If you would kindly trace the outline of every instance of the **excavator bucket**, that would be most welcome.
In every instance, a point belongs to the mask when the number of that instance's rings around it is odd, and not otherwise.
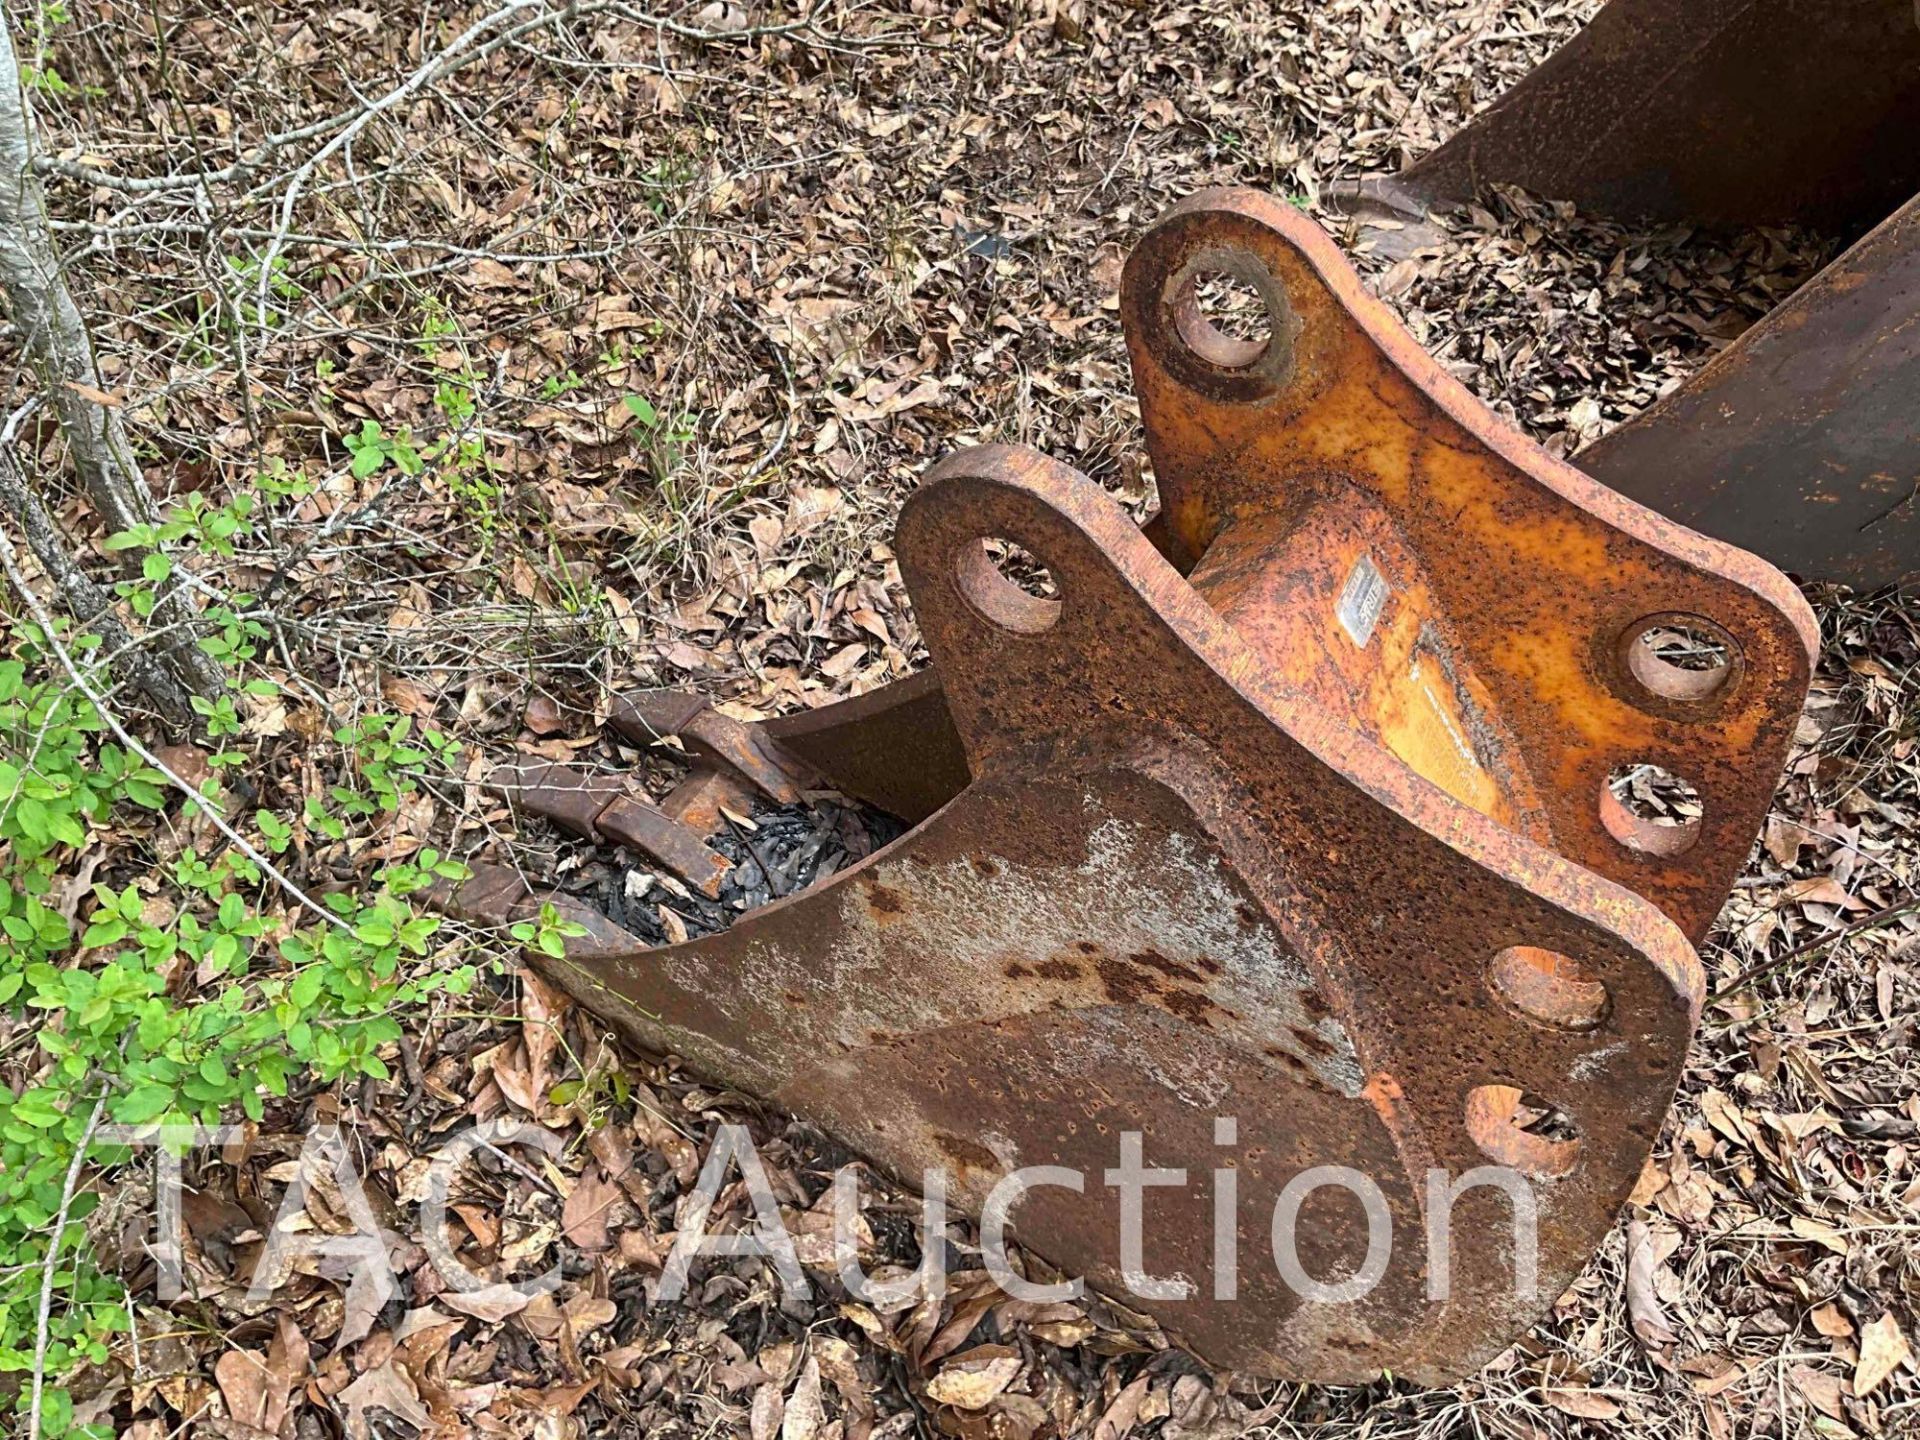
[[[1428,235],[1421,220],[1497,184],[1518,186],[1604,216],[1725,228],[1794,223],[1861,239],[1677,391],[1577,456],[1578,466],[1629,497],[1802,575],[1871,588],[1920,578],[1920,260],[1920,6],[1901,0],[1609,0],[1583,31],[1443,145],[1388,183],[1365,183],[1348,197],[1359,220],[1390,218],[1379,243],[1408,250]]]
[[[487,866],[443,901],[455,914],[499,923],[554,904],[590,932],[546,967],[555,981],[643,1048],[805,1117],[915,1189],[939,1177],[957,1207],[1005,1220],[1026,1249],[1155,1319],[1216,1367],[1336,1384],[1395,1374],[1445,1382],[1493,1358],[1538,1318],[1609,1232],[1661,1129],[1703,998],[1695,951],[1741,867],[1768,806],[1809,681],[1816,626],[1795,588],[1765,562],[1671,524],[1552,458],[1496,418],[1422,353],[1308,218],[1253,191],[1209,191],[1179,206],[1146,233],[1123,275],[1122,317],[1163,508],[1144,533],[1104,491],[1071,469],[1021,447],[967,449],[938,464],[901,513],[895,548],[932,661],[916,678],[802,716],[746,725],[680,693],[630,695],[610,721],[630,738],[680,737],[689,773],[657,806],[615,781],[549,765],[506,779],[520,806],[710,889],[723,817],[833,789],[893,813],[910,827],[872,855],[707,937],[650,948],[577,901]],[[1234,337],[1202,305],[1220,276],[1250,284],[1264,308],[1263,332]],[[1636,810],[1630,777],[1655,773],[1690,783],[1695,797],[1661,822]],[[997,562],[1018,547],[1052,592]]]

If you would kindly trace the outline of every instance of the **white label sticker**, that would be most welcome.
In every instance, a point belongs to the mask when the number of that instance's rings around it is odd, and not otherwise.
[[[1390,594],[1390,588],[1384,576],[1368,555],[1363,554],[1346,578],[1338,599],[1336,609],[1337,619],[1358,648],[1367,648]]]

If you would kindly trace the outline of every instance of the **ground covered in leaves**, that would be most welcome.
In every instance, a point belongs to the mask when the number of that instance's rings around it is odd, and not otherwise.
[[[294,835],[296,879],[337,888],[424,844],[586,881],[580,847],[510,818],[474,781],[516,752],[628,770],[645,762],[601,735],[609,694],[632,684],[697,686],[745,717],[819,704],[909,674],[924,658],[888,542],[899,501],[941,453],[983,439],[1036,444],[1144,510],[1152,496],[1114,306],[1129,241],[1170,202],[1209,183],[1252,183],[1290,196],[1352,245],[1327,189],[1427,149],[1573,30],[1594,6],[1538,0],[1282,0],[1277,4],[1018,3],[599,9],[519,36],[405,94],[293,182],[259,165],[184,191],[106,183],[228,165],[260,142],[394,89],[487,9],[186,7],[161,15],[79,0],[43,41],[68,90],[40,96],[52,197],[111,385],[158,490],[220,499],[266,473],[307,481],[207,582],[266,596],[284,699],[244,704],[229,790],[298,797],[329,781],[328,735],[369,712],[405,714],[458,740],[464,774],[431,782],[377,826]],[[802,1301],[757,1262],[711,1266],[683,1304],[651,1303],[693,1182],[721,1123],[748,1125],[810,1263],[839,1154],[788,1118],[664,1064],[618,1056],[596,1023],[509,962],[473,993],[407,1014],[388,1082],[306,1083],[188,1171],[186,1298],[159,1304],[140,1184],[121,1180],[90,1226],[130,1288],[135,1337],[76,1381],[82,1409],[135,1436],[741,1436],[785,1440],[1489,1436],[1858,1437],[1920,1434],[1920,1106],[1912,1041],[1920,1013],[1920,601],[1818,592],[1826,649],[1778,805],[1704,955],[1713,993],[1678,1106],[1623,1226],[1539,1330],[1480,1375],[1448,1390],[1276,1388],[1209,1373],[1111,1305],[1023,1305],[990,1290],[964,1227],[943,1238],[961,1265],[941,1302],[887,1313],[851,1301],[819,1264]],[[1635,233],[1516,195],[1464,216],[1444,250],[1397,263],[1355,255],[1428,349],[1544,444],[1565,454],[1637,410],[1790,290],[1832,252],[1828,236]],[[337,1121],[393,1246],[401,1290],[379,1296],[333,1262],[301,1261],[251,1294],[248,1282],[311,1128]],[[509,1127],[461,1169],[444,1233],[420,1229],[426,1156],[476,1119]],[[867,1177],[865,1260],[910,1268],[924,1243],[912,1203]],[[532,1301],[446,1289],[429,1258],[438,1245],[501,1280],[559,1266],[559,1288]],[[348,1201],[318,1184],[294,1208],[309,1233],[350,1233]],[[650,906],[664,935],[672,896],[622,880],[618,904]],[[483,938],[450,931],[430,964],[472,956]],[[558,1135],[551,1155],[513,1139],[515,1124]],[[94,866],[127,863],[109,832]]]

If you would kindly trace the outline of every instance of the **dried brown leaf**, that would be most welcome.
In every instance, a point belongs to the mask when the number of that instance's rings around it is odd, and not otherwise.
[[[1863,1398],[1869,1396],[1897,1369],[1911,1361],[1912,1354],[1909,1344],[1890,1309],[1861,1330],[1860,1352],[1853,1378],[1854,1393]]]
[[[1643,1345],[1650,1350],[1660,1350],[1672,1345],[1677,1336],[1656,1291],[1656,1277],[1660,1267],[1650,1227],[1640,1220],[1632,1220],[1628,1227],[1628,1247],[1627,1302],[1633,1330]]]
[[[1584,1388],[1543,1388],[1540,1392],[1542,1399],[1555,1409],[1583,1419],[1610,1420],[1618,1418],[1623,1411],[1618,1403],[1602,1393]]]
[[[214,1375],[229,1414],[233,1419],[257,1429],[265,1429],[270,1378],[264,1358],[257,1351],[230,1349],[221,1354],[214,1367]]]
[[[927,1397],[936,1403],[974,1411],[984,1409],[1018,1377],[1024,1364],[1018,1352],[1006,1346],[990,1345],[976,1348],[948,1361],[927,1385]]]
[[[354,1440],[370,1440],[369,1411],[383,1411],[422,1431],[431,1423],[431,1415],[421,1400],[413,1379],[391,1361],[365,1373],[339,1394],[338,1401],[345,1411],[344,1419],[348,1435]]]
[[[1845,1386],[1841,1378],[1815,1369],[1803,1362],[1792,1366],[1790,1374],[1795,1386],[1805,1398],[1823,1413],[1836,1420],[1844,1421],[1846,1417],[1844,1401]]]
[[[770,1382],[760,1386],[756,1391],[749,1412],[749,1428],[751,1440],[775,1440],[785,1415],[784,1399],[779,1384]]]
[[[814,1440],[820,1435],[825,1419],[821,1395],[821,1373],[817,1361],[809,1357],[803,1365],[791,1396],[787,1402],[781,1428],[781,1440]]]
[[[608,1225],[613,1209],[624,1197],[620,1188],[604,1178],[597,1164],[588,1169],[575,1183],[564,1204],[562,1215],[562,1229],[569,1241],[585,1252],[598,1252],[611,1248]]]
[[[519,1287],[504,1282],[469,1291],[445,1290],[436,1298],[438,1303],[467,1316],[496,1324],[524,1310],[533,1298]]]

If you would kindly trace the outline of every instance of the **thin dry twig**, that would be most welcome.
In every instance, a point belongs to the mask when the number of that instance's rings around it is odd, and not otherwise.
[[[26,1440],[39,1440],[55,1274],[69,1214],[88,1155],[92,1139],[105,1108],[108,1095],[104,1090],[95,1103],[67,1170],[59,1203],[51,1225],[36,1318],[35,1344]]]

